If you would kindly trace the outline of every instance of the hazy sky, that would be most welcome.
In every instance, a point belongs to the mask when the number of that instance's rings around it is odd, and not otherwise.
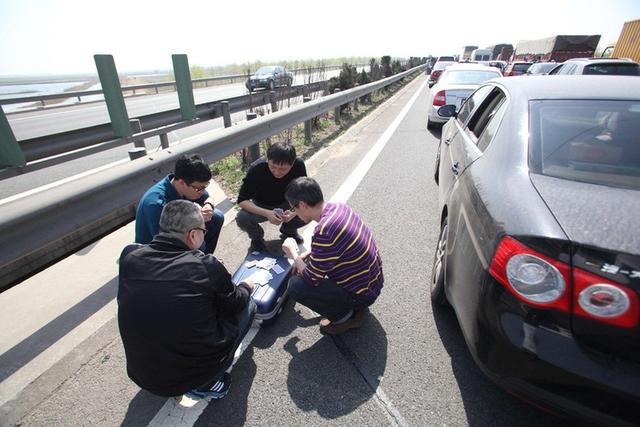
[[[535,0],[531,1],[465,0],[416,1],[400,0],[382,2],[338,0],[317,1],[261,0],[185,0],[168,2],[141,0],[0,0],[0,76],[20,74],[58,74],[78,72],[95,72],[93,54],[113,54],[119,71],[171,69],[171,53],[187,53],[190,63],[204,66],[263,61],[351,56],[379,57],[386,54],[397,57],[457,54],[464,45],[486,46],[499,43],[516,43],[520,40],[541,38],[559,34],[602,34],[601,44],[616,41],[624,22],[640,18],[640,0]]]

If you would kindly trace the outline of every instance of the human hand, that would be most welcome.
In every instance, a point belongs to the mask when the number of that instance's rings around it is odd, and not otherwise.
[[[295,260],[298,255],[298,247],[297,242],[292,238],[290,237],[285,239],[282,245],[283,252],[291,259]]]
[[[299,276],[301,276],[306,269],[306,264],[302,258],[301,257],[297,257],[294,262],[293,269],[293,274]]]
[[[278,214],[275,210],[270,210],[272,211],[266,211],[268,212],[266,216],[270,223],[274,224],[275,225],[280,225],[282,222],[282,216]]]
[[[242,282],[244,283],[249,287],[252,292],[256,286],[251,278],[247,278]]]
[[[214,209],[211,204],[208,203],[203,206],[201,206],[201,213],[205,222],[209,222],[212,218],[214,211]]]
[[[285,210],[282,216],[283,222],[287,223],[297,216],[294,214],[296,213],[289,210]]]

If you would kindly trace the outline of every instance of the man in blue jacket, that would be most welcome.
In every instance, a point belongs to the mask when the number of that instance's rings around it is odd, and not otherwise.
[[[167,176],[148,190],[142,197],[137,208],[136,217],[135,243],[149,244],[159,231],[159,223],[162,210],[165,205],[174,200],[184,199],[192,201],[199,205],[205,221],[206,232],[203,245],[200,249],[206,253],[214,253],[224,220],[224,214],[219,210],[215,208],[213,200],[209,198],[206,188],[209,184],[212,176],[208,166],[198,154],[182,155],[175,164],[174,173]]]

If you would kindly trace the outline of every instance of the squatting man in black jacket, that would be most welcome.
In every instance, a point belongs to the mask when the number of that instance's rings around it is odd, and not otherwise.
[[[188,200],[175,200],[166,205],[161,214],[158,235],[147,245],[134,244],[126,247],[121,254],[119,266],[118,315],[119,328],[125,351],[128,376],[139,386],[157,395],[169,397],[185,394],[192,398],[222,398],[227,394],[231,380],[230,373],[235,351],[250,328],[257,307],[250,296],[254,286],[251,282],[234,285],[226,268],[211,254],[205,254],[198,249],[202,244],[206,230],[200,207]]]

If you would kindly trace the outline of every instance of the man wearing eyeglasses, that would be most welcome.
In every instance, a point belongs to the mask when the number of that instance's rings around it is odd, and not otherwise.
[[[126,357],[128,375],[140,387],[160,396],[179,396],[185,394],[193,399],[222,398],[227,394],[231,379],[230,372],[236,350],[251,326],[257,308],[250,296],[254,286],[250,279],[234,286],[229,272],[215,257],[197,250],[204,242],[205,224],[200,207],[188,200],[173,200],[164,207],[159,222],[159,232],[150,243],[145,245],[131,244],[122,251],[119,264],[118,322]]]
[[[136,230],[135,243],[148,244],[159,233],[159,221],[163,207],[168,203],[174,200],[184,199],[192,201],[199,205],[205,222],[206,232],[201,248],[206,253],[214,253],[224,220],[224,214],[214,206],[214,201],[210,199],[206,189],[211,179],[211,172],[208,166],[198,154],[180,156],[175,165],[174,172],[153,186],[144,194],[139,203],[136,214]]]

